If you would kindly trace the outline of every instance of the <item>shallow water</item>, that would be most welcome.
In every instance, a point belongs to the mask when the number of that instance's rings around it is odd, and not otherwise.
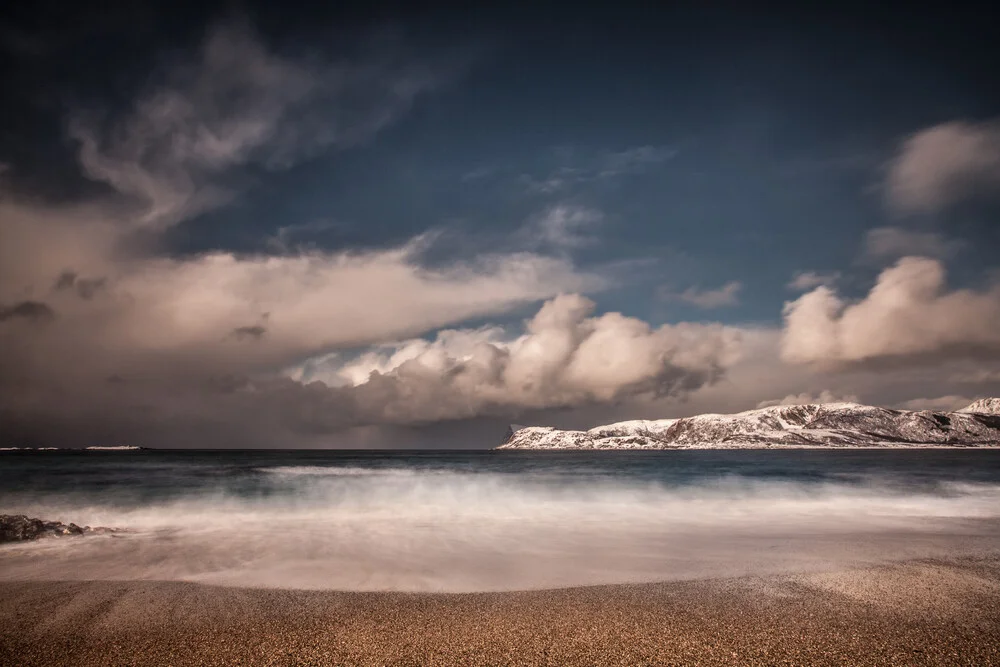
[[[353,590],[457,591],[500,590],[808,571],[918,557],[969,555],[1000,548],[1000,450],[865,450],[703,451],[647,452],[419,452],[269,451],[5,452],[0,455],[0,512],[129,529],[128,535],[57,539],[0,547],[0,579],[171,579],[230,585]]]

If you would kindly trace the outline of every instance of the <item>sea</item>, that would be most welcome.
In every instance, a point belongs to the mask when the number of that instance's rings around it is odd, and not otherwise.
[[[1000,449],[563,451],[314,451],[258,450],[0,451],[0,513],[123,529],[116,533],[0,545],[0,580],[171,580],[230,586],[363,591],[463,592],[516,590],[738,576],[805,573],[915,559],[976,558],[998,553],[1000,546]]]

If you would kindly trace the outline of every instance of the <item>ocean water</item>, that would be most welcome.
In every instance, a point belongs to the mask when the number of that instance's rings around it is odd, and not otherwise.
[[[980,555],[1000,550],[1000,450],[845,450],[602,452],[493,451],[470,452],[354,451],[248,451],[0,452],[0,512],[129,530],[123,534],[51,539],[0,546],[0,580],[107,579],[183,580],[221,585],[350,590],[461,591],[508,590],[825,570],[905,559]]]

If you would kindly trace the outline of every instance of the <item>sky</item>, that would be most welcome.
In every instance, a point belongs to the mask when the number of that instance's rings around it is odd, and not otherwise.
[[[909,7],[766,10],[694,3],[655,8],[620,3],[568,9],[556,3],[458,9],[430,4],[339,3],[324,9],[292,4],[123,2],[107,11],[46,1],[2,9],[0,20],[0,438],[6,446],[140,445],[154,447],[492,447],[511,422],[582,429],[619,420],[739,411],[774,404],[849,400],[908,409],[954,409],[1000,390],[1000,53],[994,42],[1000,24],[960,2],[921,12]]]

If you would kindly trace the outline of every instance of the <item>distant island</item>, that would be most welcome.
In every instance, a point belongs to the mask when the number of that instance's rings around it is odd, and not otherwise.
[[[549,427],[512,425],[499,449],[588,449],[611,450],[814,448],[929,447],[1000,447],[1000,398],[983,398],[956,412],[898,410],[849,402],[774,406],[733,414],[706,414],[676,419],[623,421],[582,431],[562,430]]]
[[[91,446],[83,448],[88,451],[134,451],[144,449],[144,448],[137,446],[122,445],[118,446]]]
[[[120,446],[90,446],[82,448],[39,447],[0,447],[0,451],[136,451],[148,449],[140,446],[118,445]]]

